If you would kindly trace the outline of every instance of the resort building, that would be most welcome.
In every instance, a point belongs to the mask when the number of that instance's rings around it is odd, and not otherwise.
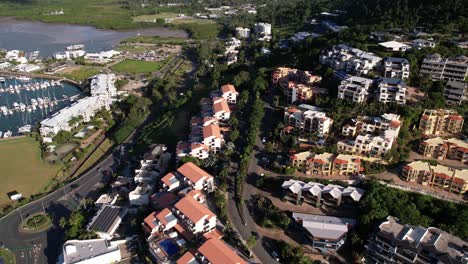
[[[356,137],[352,140],[342,140],[337,143],[338,152],[351,154],[368,156],[378,158],[383,158],[391,149],[398,136],[401,125],[400,116],[393,114],[384,114],[380,117],[376,117],[358,116],[356,120],[352,120],[351,123],[345,125],[342,129],[342,135],[353,138]]]
[[[211,98],[215,98],[220,97],[224,98],[227,102],[229,104],[236,104],[237,100],[237,97],[239,94],[233,84],[225,84],[218,90],[211,92]]]
[[[310,72],[296,69],[281,67],[275,70],[272,75],[272,84],[280,89],[282,93],[286,96],[289,103],[293,103],[297,101],[306,101],[312,99],[314,95],[321,93],[321,89],[315,86],[322,78],[316,75],[312,75]]]
[[[435,137],[437,138],[432,138],[422,141],[419,146],[419,153],[423,156],[440,160],[450,159],[457,160],[464,163],[468,161],[468,142],[454,138],[444,139],[440,137]]]
[[[434,54],[428,56],[424,59],[420,70],[420,74],[426,74],[430,75],[433,80],[449,80],[464,81],[468,75],[468,58],[464,56],[460,56],[455,58],[443,58],[438,54]]]
[[[301,181],[290,179],[291,180],[284,181],[282,185],[283,195],[283,199],[287,200],[293,203],[298,204],[305,202],[313,206],[318,207],[322,206],[322,205],[334,208],[343,205],[358,203],[364,194],[364,190],[362,189],[350,186],[346,187],[331,184],[325,185],[314,182],[310,182],[306,183]]]
[[[202,190],[209,193],[214,191],[214,177],[191,162],[187,162],[178,168],[177,171],[182,177],[182,181],[192,189],[195,190]]]
[[[284,122],[288,125],[293,127],[303,132],[316,132],[322,135],[328,135],[331,129],[333,122],[331,118],[327,117],[325,113],[321,111],[321,109],[308,105],[302,104],[297,107],[290,107],[285,109],[284,118]]]
[[[329,176],[334,175],[341,175],[345,176],[356,175],[360,174],[364,169],[361,165],[361,161],[360,157],[351,155],[340,154],[338,155],[334,155],[330,153],[314,154],[313,152],[307,151],[305,152],[297,153],[290,156],[291,165],[295,167],[309,175]]]
[[[419,125],[419,130],[421,130],[424,135],[431,135],[452,134],[456,134],[460,133],[463,129],[464,120],[462,116],[457,113],[456,111],[448,109],[436,109],[432,110],[426,109],[421,117]]]
[[[117,96],[117,90],[115,86],[115,74],[100,74],[93,76],[91,79],[90,90],[91,96],[96,96],[100,97],[101,100],[111,100]]]
[[[40,122],[40,132],[43,137],[51,137],[55,136],[58,132],[62,130],[66,131],[70,131],[80,123],[70,124],[71,119],[81,117],[81,122],[86,122],[90,121],[94,114],[102,109],[102,108],[109,109],[109,105],[105,104],[100,98],[96,96],[86,97],[77,101],[76,103],[68,107],[62,109],[56,113],[51,117],[44,120]]]
[[[343,71],[350,74],[359,75],[368,74],[371,70],[377,66],[382,62],[382,58],[370,52],[366,52],[356,48],[343,44],[332,46],[332,49],[322,52],[319,58],[320,63],[327,65],[338,71]]]
[[[357,103],[362,103],[367,101],[369,94],[369,90],[372,84],[373,84],[373,80],[361,77],[351,76],[341,81],[338,87],[338,99],[348,100]]]
[[[468,100],[468,84],[467,82],[455,81],[448,81],[446,87],[444,91],[444,96],[447,103],[452,104],[456,104],[460,105]]]
[[[433,41],[422,39],[416,39],[412,41],[412,47],[415,49],[419,50],[423,48],[434,48],[436,45],[437,44]]]
[[[196,200],[190,196],[186,196],[178,201],[174,206],[173,212],[184,226],[194,234],[201,233],[202,234],[214,229],[216,225],[217,216],[206,207],[201,204]]]
[[[409,78],[410,70],[410,65],[408,60],[404,58],[403,58],[388,57],[384,59],[383,67],[384,65],[384,77],[389,78],[405,79]]]
[[[144,183],[140,183],[134,190],[129,193],[129,204],[132,206],[137,206],[148,205],[150,201],[150,197],[152,194],[153,188],[150,184]]]
[[[317,215],[298,213],[294,212],[292,216],[298,225],[302,227],[304,231],[302,237],[303,243],[304,243],[319,251],[323,254],[333,254],[345,243],[347,234],[357,223],[357,221],[353,219],[336,217],[321,215]]]
[[[100,238],[111,240],[120,224],[127,213],[128,209],[123,207],[116,206],[110,205],[104,205],[96,214],[87,226],[87,230],[96,232]]]
[[[361,173],[364,169],[361,165],[361,160],[359,157],[351,155],[339,154],[333,161],[333,169],[332,174],[337,175],[344,175],[348,176],[353,175],[357,175]]]
[[[91,239],[87,240],[69,240],[64,243],[63,247],[62,254],[59,258],[59,263],[68,264],[77,264],[98,263],[105,264],[116,263],[126,258],[130,257],[126,248],[126,240],[108,241],[104,239]]]
[[[401,178],[410,182],[415,182],[424,185],[436,188],[457,194],[463,195],[468,189],[468,170],[464,170],[456,169],[441,165],[431,166],[428,162],[420,161],[412,162],[402,168]]]
[[[411,46],[400,42],[394,41],[388,41],[386,42],[378,43],[378,45],[382,47],[385,51],[396,52],[405,52],[411,49]]]
[[[412,226],[408,224],[403,224],[395,217],[389,216],[384,222],[379,225],[378,229],[369,239],[365,249],[365,253],[366,263],[436,263],[466,263],[466,250],[468,243],[462,239],[451,234],[434,227]]]
[[[379,102],[384,103],[389,103],[406,104],[406,92],[407,88],[405,83],[401,79],[387,78],[379,78],[377,81],[378,85],[379,97]]]
[[[250,34],[250,29],[248,28],[237,27],[235,28],[236,38],[241,39],[245,39],[249,38]]]

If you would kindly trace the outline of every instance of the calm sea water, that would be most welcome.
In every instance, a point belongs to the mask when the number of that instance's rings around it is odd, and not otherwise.
[[[97,52],[111,49],[117,45],[123,40],[129,37],[136,36],[139,34],[147,36],[174,37],[179,37],[183,38],[187,37],[186,32],[178,30],[173,30],[166,28],[152,28],[139,30],[123,31],[101,30],[88,26],[43,23],[39,22],[21,21],[8,18],[0,18],[0,48],[9,49],[16,49],[29,52],[39,50],[42,57],[48,57],[59,51],[64,51],[67,46],[74,44],[85,44],[87,52]]]
[[[76,96],[81,98],[85,96],[79,88],[69,83],[62,82],[62,85],[55,86],[51,86],[45,89],[34,90],[27,91],[24,89],[20,89],[20,93],[0,92],[0,106],[5,106],[13,110],[13,103],[22,103],[26,105],[31,105],[31,99],[45,98],[56,99],[58,103],[56,106],[41,109],[37,108],[30,112],[26,111],[24,112],[16,111],[11,115],[3,115],[0,111],[0,131],[5,132],[9,130],[13,131],[13,135],[18,135],[18,128],[25,125],[31,125],[33,126],[42,120],[52,115],[61,109],[74,103],[68,99],[65,99],[64,95],[68,97]],[[26,83],[15,79],[7,79],[5,83],[0,83],[0,88],[4,89],[9,87],[11,85],[24,85],[32,83],[42,83],[48,80],[43,79],[32,79]]]

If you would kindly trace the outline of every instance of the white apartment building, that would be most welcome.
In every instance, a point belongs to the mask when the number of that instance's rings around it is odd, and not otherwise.
[[[125,247],[126,240],[110,241],[103,239],[90,239],[88,240],[69,240],[64,243],[63,250],[58,263],[69,264],[90,264],[95,263],[104,264],[108,264],[120,262],[123,258],[122,251]]]
[[[406,92],[407,88],[405,83],[401,79],[387,78],[381,78],[377,81],[378,83],[379,97],[379,102],[386,103],[390,103],[394,102],[398,104],[406,104]]]
[[[245,39],[249,38],[250,34],[250,29],[248,28],[237,27],[235,28],[236,36],[237,38],[241,39]]]
[[[177,216],[178,220],[185,226],[194,234],[205,233],[216,228],[216,223],[217,219],[216,215],[212,212],[206,207],[201,204],[196,200],[190,196],[185,196],[174,205],[173,213]]]
[[[182,177],[182,181],[189,186],[192,190],[202,190],[206,192],[212,192],[214,189],[214,177],[191,162],[187,162],[176,170]]]
[[[144,220],[143,225],[149,233],[148,241],[159,234],[164,233],[169,231],[177,225],[178,221],[177,217],[173,214],[171,210],[166,208],[158,212],[154,212],[147,216]]]
[[[138,206],[147,205],[149,204],[151,193],[152,195],[152,189],[153,189],[151,185],[146,183],[140,183],[134,190],[129,193],[129,201],[130,205]]]
[[[369,94],[369,90],[373,82],[373,80],[366,78],[355,76],[350,76],[342,81],[338,88],[338,99],[349,100],[356,103],[362,103],[367,101]]]
[[[205,126],[202,128],[203,138],[202,144],[207,145],[211,152],[216,153],[221,149],[223,141],[223,139],[221,135],[219,125],[212,124],[212,125]]]
[[[235,85],[227,84],[225,85],[223,85],[220,90],[221,92],[221,97],[225,99],[226,99],[229,104],[236,104],[237,98],[237,97],[239,94],[236,90],[234,86]]]
[[[467,82],[455,81],[448,81],[444,92],[444,96],[446,100],[447,103],[452,104],[456,104],[460,105],[464,102],[468,100],[468,84]]]
[[[212,107],[212,116],[218,120],[223,121],[227,121],[230,119],[231,111],[228,105],[227,100],[221,97],[217,98],[213,98]]]
[[[384,77],[389,78],[393,78],[404,79],[409,78],[410,70],[410,65],[407,59],[403,58],[388,57],[384,59]]]
[[[41,126],[40,128],[40,132],[43,137],[54,136],[61,130],[67,131],[71,131],[77,124],[70,126],[69,121],[73,118],[80,116],[82,117],[82,121],[86,122],[90,121],[91,117],[97,112],[103,108],[108,109],[109,105],[104,104],[98,97],[87,97],[77,101],[76,103],[68,107],[62,109],[51,117],[44,120],[40,122]]]
[[[308,132],[317,132],[322,135],[328,135],[331,129],[333,123],[332,119],[326,116],[326,113],[321,111],[321,109],[306,104],[302,104],[298,106],[300,108],[292,107],[285,109],[284,118],[285,123],[297,129]]]
[[[264,36],[271,36],[272,32],[272,28],[271,24],[267,23],[255,23],[254,28],[254,30],[257,35]]]
[[[366,52],[356,48],[353,48],[349,46],[344,44],[332,46],[332,49],[324,51],[320,54],[319,59],[320,63],[327,65],[338,71],[344,71],[351,74],[359,75],[366,74],[382,62],[382,58],[370,52]]]
[[[437,44],[433,41],[422,39],[416,39],[412,41],[412,47],[419,50],[423,48],[434,48],[436,45]]]
[[[176,176],[174,173],[168,173],[162,178],[161,179],[162,184],[162,188],[164,191],[171,192],[178,189],[182,186],[180,181]]]
[[[459,56],[455,58],[443,58],[438,54],[434,54],[428,56],[424,59],[420,70],[420,74],[426,74],[430,75],[433,80],[439,80],[443,79],[448,80],[464,81],[468,74],[468,58],[464,56]]]
[[[91,79],[90,90],[91,96],[99,96],[101,99],[106,100],[110,100],[115,97],[117,96],[117,90],[115,86],[115,74],[100,74],[93,76]]]

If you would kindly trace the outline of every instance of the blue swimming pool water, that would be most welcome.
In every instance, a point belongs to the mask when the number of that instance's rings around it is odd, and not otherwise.
[[[176,244],[173,243],[171,239],[166,239],[159,242],[160,247],[170,256],[175,255],[178,251],[179,250]]]

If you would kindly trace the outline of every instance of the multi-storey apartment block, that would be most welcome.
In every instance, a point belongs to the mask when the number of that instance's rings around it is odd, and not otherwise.
[[[324,176],[337,175],[342,175],[346,176],[351,175],[358,175],[363,171],[363,167],[361,167],[361,161],[358,156],[346,155],[344,154],[334,155],[330,153],[315,154],[309,151],[298,153],[290,156],[291,164],[296,167],[308,174]]]
[[[388,57],[384,59],[384,77],[388,78],[392,78],[403,79],[409,78],[410,70],[410,65],[407,59],[403,58]]]
[[[382,61],[382,58],[370,52],[366,52],[356,48],[353,48],[349,46],[344,44],[333,46],[331,50],[328,50],[321,53],[319,59],[320,63],[327,65],[338,71],[344,71],[351,74],[359,75],[366,74],[375,67]]]
[[[402,263],[406,264],[419,263],[466,263],[466,250],[468,243],[462,239],[439,229],[434,227],[428,227],[405,225],[401,223],[396,218],[389,216],[386,221],[380,224],[376,233],[373,234],[368,241],[365,252],[366,263],[377,263],[381,264],[386,263]]]
[[[250,34],[250,29],[248,28],[237,27],[235,28],[236,38],[241,39],[245,39],[249,38]]]
[[[356,103],[362,103],[367,101],[369,94],[369,90],[373,82],[371,79],[360,77],[354,76],[350,76],[342,81],[338,88],[338,99],[349,100]]]
[[[391,103],[393,102],[399,104],[406,104],[406,92],[407,88],[405,83],[401,79],[387,78],[381,78],[377,81],[378,83],[379,97],[379,102],[386,103]]]
[[[468,83],[466,82],[454,81],[448,81],[444,92],[444,96],[447,103],[452,104],[456,104],[460,105],[468,100]]]
[[[460,56],[455,58],[448,58],[450,59],[443,58],[438,54],[434,54],[428,56],[424,59],[420,70],[420,74],[426,74],[430,75],[433,80],[442,80],[440,79],[451,80],[464,81],[468,74],[468,58],[464,56]]]
[[[221,97],[225,99],[226,100],[228,104],[236,104],[237,98],[237,97],[239,94],[233,84],[225,84],[218,90],[213,91],[210,95],[212,99]]]
[[[448,133],[453,134],[457,134],[461,132],[463,128],[464,121],[463,117],[453,110],[445,109],[436,109],[432,110],[426,109],[423,114],[420,121],[419,128],[423,134],[428,135],[433,135],[446,134]]]
[[[461,170],[448,167],[442,165],[432,166],[427,162],[421,161],[416,161],[404,166],[401,173],[401,178],[407,181],[429,186],[450,192],[457,194],[464,194],[468,189],[468,170]]]
[[[331,118],[327,117],[325,113],[320,111],[321,109],[308,105],[303,104],[298,107],[290,107],[285,109],[284,119],[285,123],[301,131],[308,132],[317,132],[322,135],[328,135],[332,126],[333,122]]]
[[[293,103],[297,101],[304,101],[309,100],[316,94],[320,93],[320,89],[314,86],[323,79],[316,75],[312,75],[310,72],[296,69],[280,67],[275,70],[272,75],[272,84],[280,89],[287,98],[289,103]]]
[[[341,133],[345,136],[350,137],[355,137],[355,140],[342,140],[337,143],[338,151],[341,153],[349,153],[359,155],[365,155],[378,158],[384,157],[391,149],[398,136],[401,125],[400,116],[393,114],[385,114],[380,117],[375,117],[359,116],[356,120],[352,120],[352,123],[344,125]]]
[[[435,137],[437,138],[432,138],[422,141],[419,146],[419,153],[426,157],[433,158],[441,160],[449,159],[458,160],[462,162],[468,162],[468,142],[464,141],[455,138],[445,139],[439,137]]]

